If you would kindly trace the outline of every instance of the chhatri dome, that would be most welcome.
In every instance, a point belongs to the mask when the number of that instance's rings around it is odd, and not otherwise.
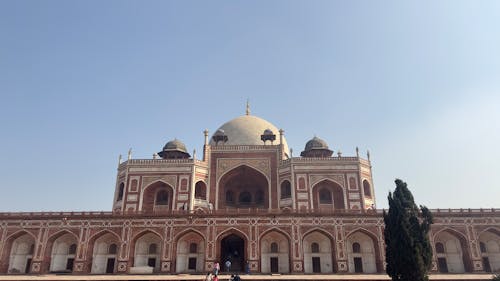
[[[279,129],[271,123],[259,117],[251,115],[247,106],[247,111],[246,115],[240,116],[229,121],[224,124],[217,129],[214,134],[224,134],[228,138],[224,145],[265,145],[261,137],[264,134],[269,134],[271,132],[276,135],[276,141],[272,144],[279,145]],[[283,137],[284,154],[288,155],[289,150],[287,142],[284,136]],[[217,145],[212,136],[210,141],[210,145]]]

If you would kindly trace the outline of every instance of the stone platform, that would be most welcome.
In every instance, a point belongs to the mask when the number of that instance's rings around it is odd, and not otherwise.
[[[22,280],[51,280],[55,281],[60,280],[102,280],[154,280],[177,281],[204,280],[205,276],[201,275],[180,274],[176,275],[63,275],[48,274],[44,275],[0,275],[0,280],[7,280],[11,281]],[[386,274],[337,274],[327,275],[323,274],[319,275],[310,274],[298,275],[256,275],[239,275],[243,281],[248,280],[256,281],[275,280],[287,281],[296,280],[340,281],[344,280],[375,281],[384,281],[391,280]],[[440,281],[441,280],[455,280],[468,281],[491,280],[493,274],[435,274],[430,276],[430,280]],[[230,275],[219,275],[219,280],[224,281],[229,280]]]

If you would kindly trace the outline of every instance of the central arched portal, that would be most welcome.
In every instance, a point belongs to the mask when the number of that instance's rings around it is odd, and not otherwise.
[[[231,266],[230,271],[233,272],[240,272],[244,270],[245,256],[245,242],[242,238],[234,234],[232,234],[222,239],[220,245],[221,249],[220,254],[221,252],[221,263],[220,263],[222,271],[226,271],[225,263],[229,260],[231,262]]]
[[[269,208],[269,202],[268,181],[262,173],[246,165],[242,165],[226,173],[221,179],[219,183],[219,198],[218,202],[220,209],[229,208]]]

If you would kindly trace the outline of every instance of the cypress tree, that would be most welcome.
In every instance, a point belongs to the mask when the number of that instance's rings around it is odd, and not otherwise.
[[[396,187],[394,193],[389,192],[388,198],[389,204],[389,210],[383,214],[385,223],[384,236],[386,247],[386,272],[393,280],[410,281],[428,281],[428,272],[430,269],[432,258],[432,252],[430,243],[428,237],[429,228],[433,221],[431,212],[424,206],[420,206],[420,212],[414,201],[414,199],[405,182],[399,179],[395,179]]]

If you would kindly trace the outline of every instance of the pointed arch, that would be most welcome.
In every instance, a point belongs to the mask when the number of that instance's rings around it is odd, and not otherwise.
[[[259,240],[267,234],[267,233],[272,232],[277,232],[284,235],[289,241],[292,241],[290,234],[281,229],[275,226],[272,227],[266,230],[259,236]]]
[[[265,171],[261,170],[260,168],[255,166],[248,163],[242,163],[227,170],[218,176],[217,183],[218,184],[222,178],[223,177],[230,172],[236,169],[243,167],[247,167],[252,169],[258,172],[267,179],[268,182],[270,182],[270,178],[266,175]]]
[[[246,164],[241,164],[223,173],[217,180],[216,185],[216,199],[215,201],[217,209],[224,208],[262,208],[267,209],[272,205],[271,198],[271,182],[268,176],[258,169]]]
[[[87,245],[86,258],[92,260],[91,265],[90,272],[93,273],[103,274],[106,273],[114,273],[116,270],[117,261],[119,252],[110,253],[108,249],[113,244],[119,249],[122,243],[122,239],[118,234],[113,231],[106,229],[97,232],[92,235],[89,239]],[[107,241],[98,241],[105,238],[105,236]],[[106,250],[102,250],[104,246]],[[107,238],[107,236],[111,238]]]
[[[335,240],[333,236],[322,228],[315,227],[303,234],[301,241],[302,241],[302,249],[304,261],[304,273],[332,273],[336,270],[334,266],[337,263],[335,258],[334,251]],[[319,251],[314,251],[317,247]]]
[[[346,196],[346,192],[343,186],[335,181],[329,178],[325,178],[318,181],[312,186],[312,204],[314,208],[319,210],[346,209],[346,204],[347,200]]]
[[[163,251],[163,236],[156,231],[151,229],[146,229],[139,232],[133,236],[133,240],[131,238],[129,259],[132,261],[133,267],[150,267],[152,272],[158,272],[160,269],[160,258]],[[152,252],[150,251],[152,244],[156,244],[156,251]]]
[[[223,266],[226,260],[230,260],[232,264],[231,266],[231,270],[236,271],[242,271],[244,268],[244,263],[248,258],[248,254],[250,251],[250,240],[248,236],[242,231],[233,227],[232,227],[225,230],[219,234],[216,238],[216,259],[221,261]]]
[[[466,272],[473,272],[472,258],[470,252],[470,246],[466,237],[466,235],[454,229],[446,227],[433,234],[434,245],[432,245],[434,253],[436,254],[438,263],[438,271],[443,272],[459,273]],[[442,242],[445,246],[445,253],[436,253],[435,248],[437,242]],[[456,241],[453,241],[453,238],[458,241],[459,245],[456,245]],[[447,235],[451,236],[451,239],[446,239]],[[455,248],[455,250],[451,249]]]
[[[216,236],[216,241],[220,242],[222,239],[230,235],[234,234],[238,236],[242,236],[243,237],[248,241],[250,240],[246,233],[234,227],[231,227],[223,231]]]
[[[207,191],[208,193],[207,185],[204,180],[198,180],[195,184],[195,199],[206,200],[207,200]]]
[[[72,231],[71,230],[63,229],[52,234],[49,238],[46,244],[45,253],[45,259],[48,263],[51,272],[72,272],[73,268],[73,263],[79,249],[78,240],[79,242],[79,236]],[[73,244],[76,244],[76,253],[71,253],[70,250]]]
[[[478,235],[479,236],[484,233],[489,232],[497,235],[500,236],[500,229],[498,227],[492,226],[490,226],[486,228],[479,232]]]
[[[162,211],[171,210],[175,209],[175,190],[173,186],[169,183],[162,179],[157,179],[144,187],[141,191],[139,206],[140,210],[147,212],[153,212],[158,210]],[[161,199],[161,202],[157,201]]]
[[[0,273],[29,273],[31,265],[31,261],[34,254],[31,250],[32,246],[34,251],[37,244],[37,240],[35,235],[28,231],[23,229],[14,232],[6,237],[2,252],[3,251],[0,255],[1,260],[6,262],[5,265],[0,265]]]
[[[176,273],[195,272],[204,272],[206,241],[206,239],[202,233],[194,229],[190,228],[181,232],[174,237],[174,247],[173,252],[177,254],[175,254],[175,268]]]
[[[272,227],[261,234],[258,240],[259,242],[259,246],[261,269],[261,273],[289,273],[291,266],[290,254],[291,244],[291,238],[288,233],[276,227]]]
[[[491,226],[482,231],[478,235],[479,253],[481,257],[484,271],[489,273],[490,272],[496,272],[500,271],[500,232],[497,227]]]
[[[374,273],[383,271],[382,258],[380,251],[378,239],[377,235],[366,229],[359,227],[347,233],[345,238],[348,258],[348,270],[352,273]],[[357,247],[358,251],[355,251],[355,244]]]

